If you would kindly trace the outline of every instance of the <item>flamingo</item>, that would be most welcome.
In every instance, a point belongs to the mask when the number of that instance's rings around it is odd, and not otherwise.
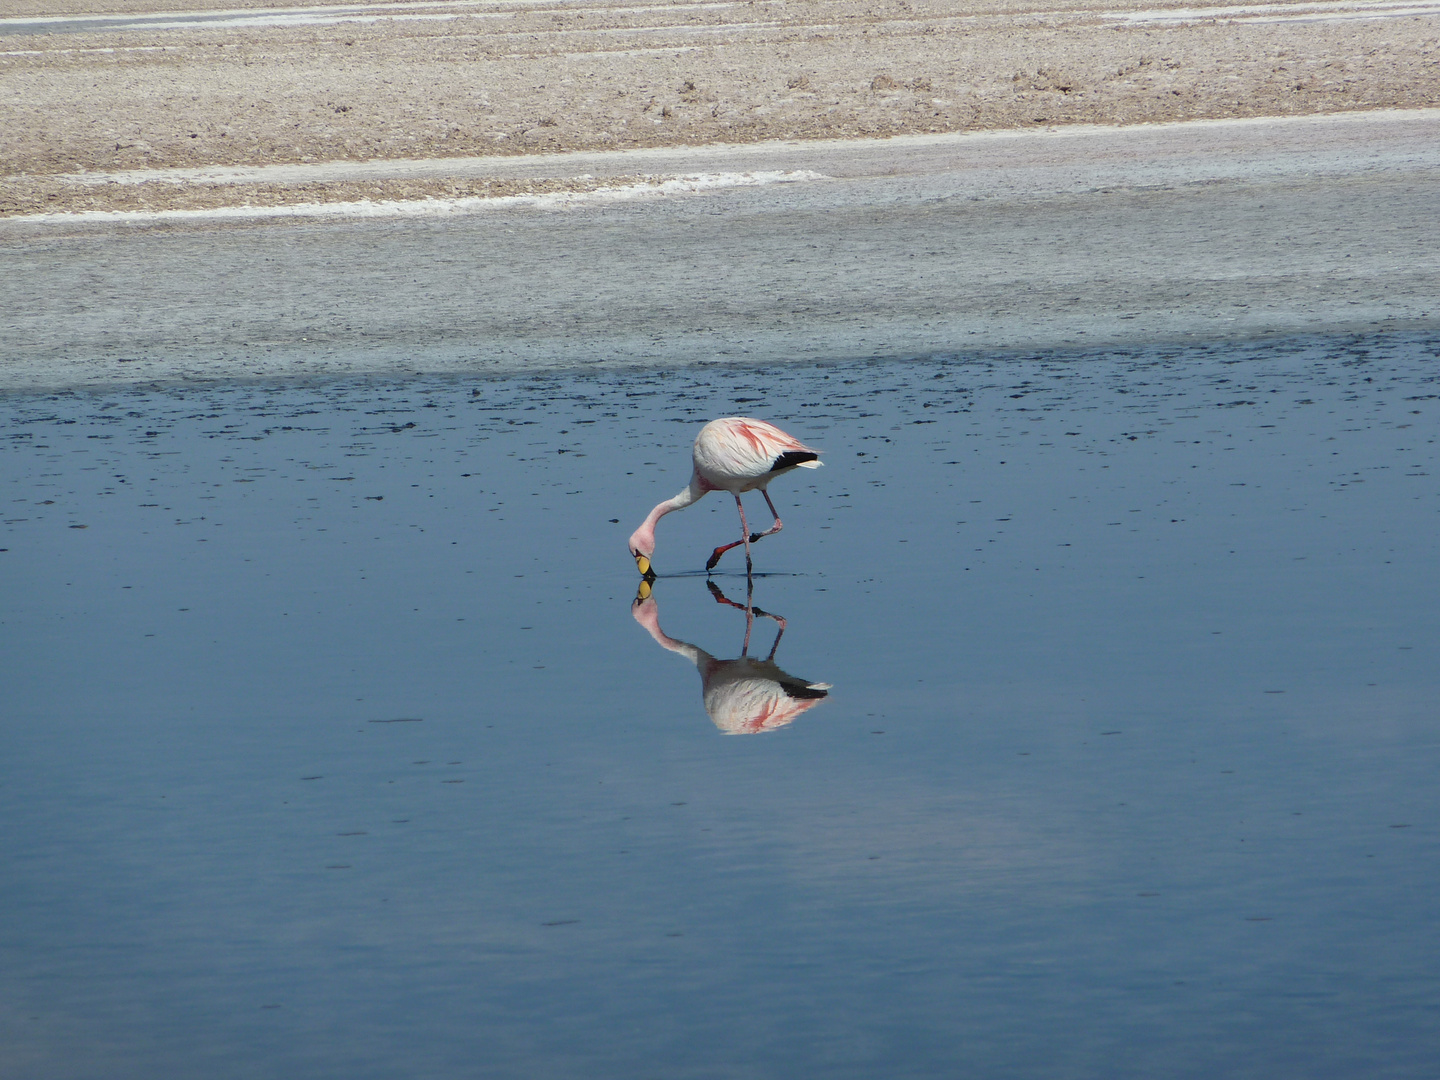
[[[774,658],[787,624],[783,618],[755,607],[748,592],[744,605],[728,599],[712,580],[706,582],[717,603],[743,610],[746,615],[745,642],[740,656],[731,660],[720,660],[699,647],[664,634],[659,625],[658,608],[648,581],[643,581],[632,607],[633,618],[664,648],[683,656],[694,663],[701,676],[704,708],[714,724],[725,734],[757,734],[785,726],[827,698],[832,684],[808,681],[791,675],[779,668]],[[755,616],[770,618],[777,623],[777,635],[764,661],[748,655],[751,632]]]
[[[643,577],[654,579],[651,563],[655,547],[654,527],[664,514],[690,506],[710,491],[723,490],[734,494],[741,523],[741,540],[715,548],[706,565],[707,572],[713,569],[725,552],[741,544],[745,545],[747,573],[751,570],[750,544],[782,530],[782,523],[766,489],[771,479],[797,468],[820,468],[819,453],[768,422],[746,417],[725,417],[706,424],[697,436],[693,450],[693,472],[689,485],[676,496],[657,505],[629,538],[629,549]],[[741,493],[760,489],[774,518],[774,524],[764,532],[751,534],[741,499]]]

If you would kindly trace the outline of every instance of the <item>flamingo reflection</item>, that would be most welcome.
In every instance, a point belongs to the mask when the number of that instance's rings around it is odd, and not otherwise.
[[[681,654],[694,663],[702,678],[704,707],[712,721],[724,734],[752,734],[769,731],[790,724],[795,718],[825,699],[832,684],[808,682],[782,671],[773,660],[786,627],[785,619],[754,606],[748,589],[744,605],[728,599],[712,580],[706,583],[718,603],[742,610],[746,615],[746,629],[740,657],[721,661],[701,648],[666,635],[659,626],[658,607],[649,583],[643,583],[631,610],[634,617],[664,649]],[[764,660],[748,656],[755,617],[772,619],[777,625],[776,637]]]

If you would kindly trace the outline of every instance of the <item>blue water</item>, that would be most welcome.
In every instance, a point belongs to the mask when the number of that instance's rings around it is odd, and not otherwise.
[[[1435,794],[1440,776],[1440,340],[1398,336],[796,367],[114,390],[0,399],[3,756],[0,760],[0,1036],[7,1078],[250,1077],[1430,1077],[1440,1056],[1440,833]],[[773,484],[785,531],[757,544],[753,603],[787,620],[774,665],[830,692],[777,731],[727,736],[707,714],[697,667],[636,625],[636,574],[624,542],[646,511],[688,480],[688,446],[703,420],[756,414],[825,449],[826,466]],[[717,602],[700,570],[710,549],[739,535],[732,500],[714,496],[660,524],[652,607],[663,633],[725,661],[741,655],[746,612]],[[744,606],[743,560],[732,551],[713,583]],[[748,655],[764,660],[779,624],[758,616]]]

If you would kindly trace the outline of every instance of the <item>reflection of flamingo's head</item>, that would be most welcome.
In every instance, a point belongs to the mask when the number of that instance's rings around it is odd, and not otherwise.
[[[805,682],[781,671],[773,662],[742,658],[735,660],[714,662],[701,672],[704,683],[704,703],[707,713],[719,729],[726,734],[752,734],[771,731],[789,724],[805,711],[821,703],[828,695],[830,684]]]
[[[637,592],[637,596],[632,606],[632,615],[637,623],[654,635],[661,633],[658,621],[658,606],[651,593],[650,582],[642,581]]]

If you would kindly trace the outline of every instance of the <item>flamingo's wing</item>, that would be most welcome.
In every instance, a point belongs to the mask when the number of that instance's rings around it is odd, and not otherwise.
[[[816,467],[819,453],[766,421],[745,417],[731,417],[713,421],[703,428],[695,443],[695,461],[704,473],[717,479],[752,480],[780,470],[798,466]]]

